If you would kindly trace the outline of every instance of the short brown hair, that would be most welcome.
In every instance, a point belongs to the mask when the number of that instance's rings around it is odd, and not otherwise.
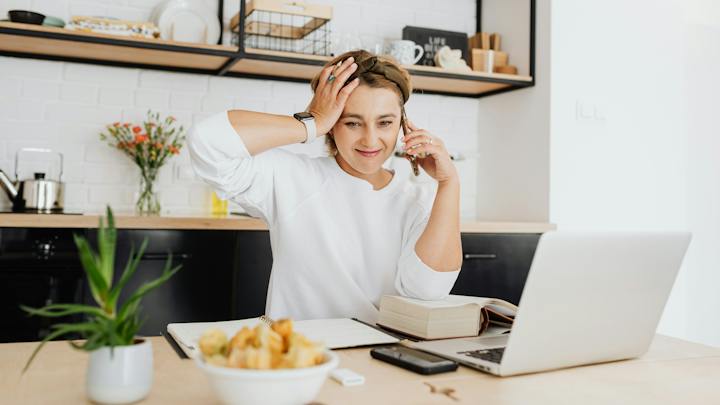
[[[401,108],[408,100],[412,91],[411,79],[409,73],[390,57],[378,56],[364,50],[355,50],[341,54],[325,64],[324,68],[331,65],[335,65],[339,62],[351,57],[353,57],[358,66],[357,70],[348,80],[348,82],[356,77],[359,78],[360,85],[366,85],[372,88],[385,88],[394,92],[398,95]],[[325,140],[326,145],[330,154],[334,156],[337,152],[336,144],[333,137],[327,136]],[[311,88],[314,93],[317,88],[320,76],[320,72],[311,80]]]

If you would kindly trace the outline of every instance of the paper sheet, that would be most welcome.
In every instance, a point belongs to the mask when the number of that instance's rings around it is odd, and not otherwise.
[[[370,345],[398,343],[398,339],[357,321],[345,318],[327,319],[296,321],[293,324],[296,331],[304,335],[311,340],[323,343],[328,349],[336,349]],[[261,322],[259,318],[251,318],[242,320],[194,323],[178,323],[168,324],[167,331],[179,344],[188,357],[195,357],[198,353],[198,342],[201,335],[208,329],[215,328],[222,330],[230,338],[244,326],[254,327]]]

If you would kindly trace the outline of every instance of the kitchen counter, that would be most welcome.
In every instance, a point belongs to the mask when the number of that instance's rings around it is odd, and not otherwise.
[[[499,378],[462,367],[455,372],[424,376],[372,359],[367,348],[339,350],[340,367],[349,368],[367,377],[364,386],[344,387],[328,378],[313,404],[475,404],[482,403],[505,404],[606,404],[611,403],[648,404],[679,404],[720,403],[720,392],[716,388],[720,373],[720,349],[657,335],[647,353],[636,359],[507,378]],[[0,344],[0,390],[3,404],[74,404],[89,403],[84,395],[87,353],[75,351],[65,342],[50,342],[38,355],[26,374],[19,372],[38,343],[20,343]],[[142,404],[206,404],[217,403],[207,379],[191,360],[181,360],[162,337],[150,337],[153,347],[155,369],[153,389]],[[453,388],[455,400],[439,393],[431,393],[431,386],[437,389]]]
[[[177,216],[139,216],[131,214],[115,214],[117,229],[176,229],[199,230],[267,230],[265,223],[261,220],[244,216],[232,215],[228,216],[193,215]],[[36,214],[2,213],[0,217],[0,228],[97,228],[99,223],[100,215],[96,214],[71,215],[53,214]],[[462,221],[460,230],[465,233],[541,233],[556,229],[554,224],[535,222],[490,222]]]

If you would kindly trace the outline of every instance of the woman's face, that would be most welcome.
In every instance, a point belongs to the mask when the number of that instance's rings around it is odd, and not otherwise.
[[[400,127],[401,110],[397,93],[385,88],[371,88],[365,85],[360,85],[350,95],[340,118],[334,126],[332,131],[339,157],[353,169],[361,174],[370,175],[377,173],[382,168],[382,164],[389,158],[394,151]]]

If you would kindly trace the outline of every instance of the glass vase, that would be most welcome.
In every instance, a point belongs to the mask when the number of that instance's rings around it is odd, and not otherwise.
[[[136,204],[136,212],[140,215],[159,215],[161,210],[160,202],[155,187],[155,182],[157,178],[157,169],[146,169],[141,170],[139,195]]]

